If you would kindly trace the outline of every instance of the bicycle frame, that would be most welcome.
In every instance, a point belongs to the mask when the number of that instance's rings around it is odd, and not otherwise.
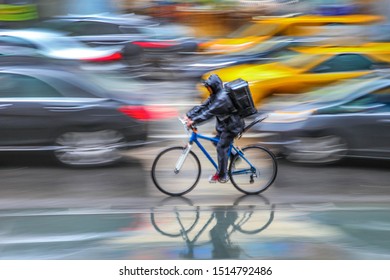
[[[178,160],[176,164],[175,171],[176,173],[180,171],[180,169],[192,147],[194,142],[207,158],[218,171],[218,165],[212,157],[207,151],[206,149],[198,139],[206,140],[214,143],[218,143],[220,139],[217,137],[211,137],[204,135],[198,133],[196,129],[193,128],[188,143],[186,147],[183,151],[183,153]],[[238,171],[234,171],[233,174],[240,174],[255,173],[255,167],[247,160],[242,152],[236,147],[232,143],[228,151],[228,158],[233,150],[246,162],[247,162],[251,169],[246,169]]]

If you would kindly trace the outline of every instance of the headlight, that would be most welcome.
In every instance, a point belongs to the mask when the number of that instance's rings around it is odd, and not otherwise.
[[[313,114],[315,111],[314,109],[310,110],[309,110],[297,112],[277,111],[268,114],[268,118],[267,118],[262,122],[267,123],[290,123],[302,121],[306,120],[309,116]]]

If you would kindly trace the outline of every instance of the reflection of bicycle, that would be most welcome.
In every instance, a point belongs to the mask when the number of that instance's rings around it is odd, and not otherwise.
[[[217,144],[220,138],[214,137],[208,137],[198,133],[195,126],[188,130],[184,120],[180,120],[190,133],[188,144],[184,147],[177,146],[168,148],[159,153],[152,165],[152,179],[158,189],[167,195],[176,196],[184,195],[194,189],[200,179],[201,171],[201,167],[200,162],[196,154],[191,150],[194,142],[196,144],[215,168],[219,168],[217,164],[198,139],[203,139]],[[257,194],[266,190],[275,180],[277,173],[277,164],[274,154],[264,147],[256,145],[251,145],[241,149],[232,143],[228,152],[230,157],[234,150],[234,156],[231,160],[228,169],[228,175],[234,187],[245,194]],[[267,117],[260,116],[251,123],[245,127],[243,132],[237,137],[240,138],[242,134],[254,125]]]
[[[210,229],[210,241],[213,246],[213,256],[216,258],[236,258],[240,252],[239,247],[233,245],[230,239],[231,235],[235,232],[240,232],[244,234],[256,234],[266,229],[272,222],[274,218],[274,207],[264,196],[250,196],[246,195],[237,199],[232,206],[222,206],[214,207],[209,217],[203,225],[199,225],[201,210],[200,206],[193,206],[192,201],[181,197],[179,203],[175,200],[180,198],[172,198],[163,201],[162,205],[153,208],[151,212],[151,223],[156,230],[163,235],[173,238],[178,237],[182,237],[187,246],[188,250],[184,256],[187,258],[194,258],[194,248],[205,244],[198,241],[206,229]],[[191,233],[195,233],[191,239],[190,235]],[[205,208],[203,212],[208,212]]]

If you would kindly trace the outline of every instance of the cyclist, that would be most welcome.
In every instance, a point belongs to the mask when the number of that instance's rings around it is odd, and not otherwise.
[[[243,119],[238,114],[228,94],[223,87],[223,83],[219,76],[213,73],[203,84],[208,90],[210,94],[209,98],[200,105],[196,106],[187,112],[185,117],[188,127],[202,123],[216,116],[216,127],[217,137],[220,139],[217,145],[218,169],[216,173],[208,179],[210,183],[217,183],[215,182],[226,183],[228,180],[227,168],[228,162],[228,151],[231,144],[236,136],[243,131],[245,124]]]

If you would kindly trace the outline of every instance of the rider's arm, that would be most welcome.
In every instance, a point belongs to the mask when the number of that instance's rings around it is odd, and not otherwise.
[[[233,105],[228,97],[226,92],[225,92],[218,94],[216,98],[212,100],[207,108],[206,108],[199,114],[190,118],[194,121],[194,125],[205,121],[213,117],[214,116],[218,116],[220,117],[227,116],[231,115],[234,110],[235,110],[233,106]]]
[[[202,104],[194,107],[186,113],[186,116],[191,119],[192,119],[196,116],[200,114],[204,111],[208,109],[208,108],[212,102],[214,98],[213,99],[211,95],[209,98],[205,100]]]

